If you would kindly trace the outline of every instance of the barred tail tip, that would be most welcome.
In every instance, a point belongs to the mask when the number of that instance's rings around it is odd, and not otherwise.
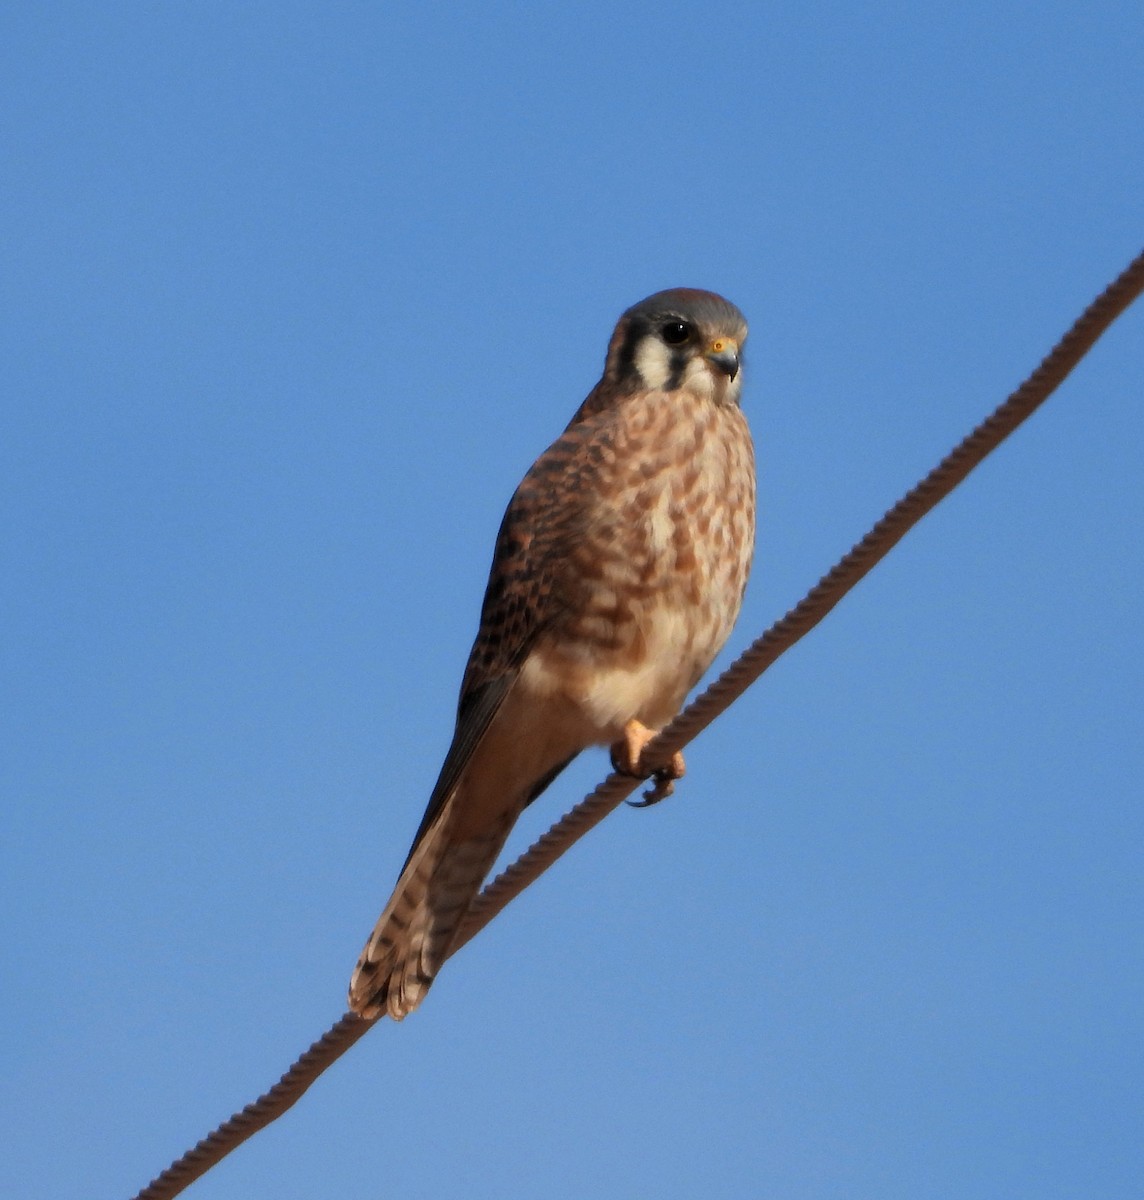
[[[442,825],[431,829],[414,851],[355,968],[349,991],[350,1009],[367,1020],[386,1014],[399,1021],[419,1006],[446,958],[472,903],[506,839],[517,809],[504,813],[490,828],[477,836],[451,843]]]
[[[425,971],[424,965],[418,965],[408,950],[399,958],[399,949],[385,939],[379,939],[375,934],[370,940],[356,966],[350,984],[348,998],[350,1010],[365,1020],[375,1020],[385,1015],[399,1022],[420,1005],[434,978]]]

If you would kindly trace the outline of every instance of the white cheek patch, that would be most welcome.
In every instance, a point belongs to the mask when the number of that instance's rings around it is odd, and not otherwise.
[[[665,344],[655,337],[644,337],[638,346],[635,357],[635,365],[646,387],[655,390],[664,388],[671,376],[671,352]]]

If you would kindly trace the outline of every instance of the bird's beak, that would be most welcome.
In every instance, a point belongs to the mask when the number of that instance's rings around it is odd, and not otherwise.
[[[712,342],[709,348],[705,353],[705,358],[719,371],[727,376],[732,380],[736,377],[740,367],[739,346],[735,339],[725,338],[719,338]]]

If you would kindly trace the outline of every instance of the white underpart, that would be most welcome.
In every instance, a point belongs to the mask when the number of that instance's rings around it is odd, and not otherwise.
[[[534,707],[531,715],[543,725],[549,704],[554,703],[563,720],[574,719],[587,743],[608,744],[618,739],[626,722],[634,716],[653,729],[666,724],[678,710],[692,669],[689,663],[694,651],[694,630],[685,613],[661,604],[644,611],[641,619],[647,654],[636,667],[600,662],[583,678],[584,690],[570,697],[568,691],[567,664],[541,650],[530,655],[522,667],[518,691]]]
[[[690,624],[679,611],[660,606],[646,614],[643,624],[647,649],[645,658],[637,669],[602,669],[596,673],[591,689],[583,699],[583,710],[600,732],[602,742],[617,738],[626,721],[634,714],[649,727],[658,728],[673,717],[680,703],[680,663],[689,653],[692,634]]]

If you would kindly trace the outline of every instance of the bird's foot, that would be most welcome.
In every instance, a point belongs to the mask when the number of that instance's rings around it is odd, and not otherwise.
[[[642,801],[628,801],[630,806],[640,808],[650,807],[671,795],[674,790],[674,781],[683,777],[686,769],[682,752],[675,751],[666,765],[650,770],[643,762],[643,752],[649,742],[657,735],[658,731],[649,729],[638,720],[632,719],[625,724],[622,739],[611,746],[611,759],[613,767],[618,772],[643,778],[651,777],[654,781],[654,786],[643,794]]]

